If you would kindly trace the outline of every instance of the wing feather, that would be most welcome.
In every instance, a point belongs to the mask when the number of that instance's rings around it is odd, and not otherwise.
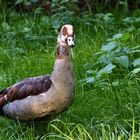
[[[28,78],[21,81],[22,82],[17,83],[14,85],[2,91],[0,91],[0,99],[1,97],[6,95],[7,101],[10,102],[15,100],[22,99],[28,96],[37,95],[42,93],[46,91],[50,88],[52,81],[51,83],[50,76],[46,75],[43,76],[30,78]]]

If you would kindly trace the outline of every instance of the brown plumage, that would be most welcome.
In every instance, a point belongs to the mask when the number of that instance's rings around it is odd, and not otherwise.
[[[0,106],[5,114],[15,119],[18,118],[19,120],[28,121],[46,116],[59,113],[63,111],[68,108],[71,104],[73,100],[74,96],[74,92],[75,82],[74,78],[72,65],[70,61],[70,48],[74,48],[74,43],[73,26],[71,25],[64,25],[61,30],[58,36],[57,43],[56,54],[56,58],[53,72],[50,76],[44,75],[44,76],[29,78],[25,79],[18,83],[10,87],[5,89],[0,92]]]
[[[17,83],[14,85],[8,88],[1,91],[0,94],[0,107],[3,107],[4,104],[8,102],[13,102],[11,101],[22,99],[28,96],[33,95],[37,95],[42,93],[46,91],[50,88],[51,84],[50,76],[45,75],[43,76],[35,77],[31,78],[27,78],[18,83]],[[5,96],[6,94],[6,98],[5,100]]]

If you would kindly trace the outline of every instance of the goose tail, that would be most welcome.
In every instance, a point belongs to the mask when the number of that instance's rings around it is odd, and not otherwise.
[[[2,90],[1,92],[0,90],[0,110],[1,112],[2,108],[6,102],[6,98],[5,97],[6,93],[3,92],[6,90]]]

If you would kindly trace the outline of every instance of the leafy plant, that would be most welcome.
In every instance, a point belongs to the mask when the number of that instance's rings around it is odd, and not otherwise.
[[[124,71],[126,72],[127,70],[127,74],[131,73],[136,74],[140,72],[140,58],[135,58],[135,54],[140,52],[140,46],[132,47],[131,48],[127,46],[126,47],[126,42],[131,39],[131,33],[127,32],[122,32],[124,33],[119,33],[114,35],[111,39],[108,39],[107,44],[106,44],[101,47],[101,51],[98,52],[94,55],[98,56],[96,63],[92,64],[99,70],[87,70],[87,73],[91,73],[90,74],[86,79],[82,80],[87,83],[93,83],[99,80],[104,79],[106,74],[110,74],[114,72],[116,74],[122,73]],[[91,76],[91,75],[95,75],[93,76]]]

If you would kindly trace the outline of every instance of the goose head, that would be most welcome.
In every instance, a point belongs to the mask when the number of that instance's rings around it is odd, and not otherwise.
[[[71,48],[75,47],[74,46],[74,35],[73,26],[69,24],[65,24],[67,25],[63,25],[58,36],[57,42],[58,41],[62,46],[66,45],[70,47]]]

